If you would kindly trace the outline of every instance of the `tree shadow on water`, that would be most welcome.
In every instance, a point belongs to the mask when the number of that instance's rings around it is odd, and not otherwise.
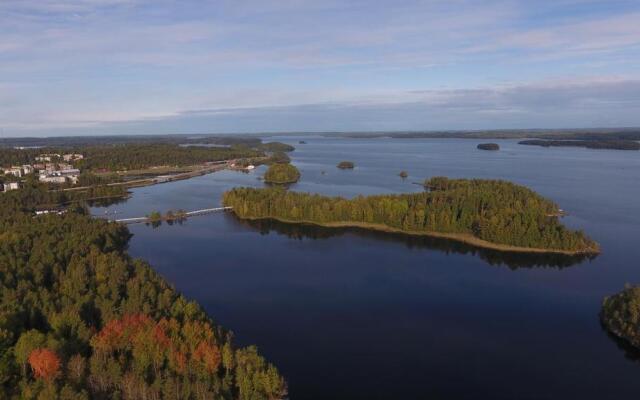
[[[447,254],[468,254],[477,256],[491,265],[500,266],[506,266],[513,270],[520,268],[550,268],[561,269],[575,265],[587,260],[593,260],[597,255],[569,255],[549,253],[532,253],[499,251],[472,246],[455,240],[397,233],[391,233],[375,231],[362,228],[333,228],[307,224],[300,224],[286,223],[271,219],[251,220],[241,220],[234,216],[229,217],[242,225],[258,231],[264,235],[273,233],[286,236],[292,239],[302,240],[306,239],[315,240],[323,240],[348,234],[363,238],[395,243],[401,243],[412,249],[421,249],[441,251]]]

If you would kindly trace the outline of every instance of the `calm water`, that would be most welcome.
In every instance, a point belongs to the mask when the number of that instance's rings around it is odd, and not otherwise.
[[[269,223],[245,223],[226,213],[192,218],[182,225],[152,227],[132,224],[131,255],[146,259],[180,291],[201,303],[217,322],[234,331],[239,344],[257,344],[263,354],[278,366],[288,380],[292,399],[419,398],[465,399],[469,398],[518,399],[570,398],[597,399],[636,396],[640,391],[640,361],[603,331],[597,318],[602,298],[621,289],[626,282],[640,283],[640,152],[518,146],[516,141],[501,140],[499,153],[476,150],[477,140],[363,140],[285,137],[276,139],[298,147],[290,156],[302,172],[302,180],[291,189],[347,196],[363,194],[421,191],[415,183],[431,176],[501,178],[524,184],[559,203],[570,215],[564,218],[565,224],[582,229],[602,244],[603,253],[593,260],[521,255],[506,256],[445,241],[347,230],[333,230]],[[262,167],[249,174],[226,171],[189,180],[136,189],[131,200],[107,208],[121,216],[142,216],[153,210],[206,208],[219,205],[222,192],[237,185],[261,186]],[[334,167],[342,159],[356,162],[356,170],[342,172]],[[397,174],[406,169],[410,176],[404,181]],[[105,208],[94,208],[94,213],[103,215]]]

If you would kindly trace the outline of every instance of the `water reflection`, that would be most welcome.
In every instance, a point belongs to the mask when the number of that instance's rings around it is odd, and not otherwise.
[[[572,266],[587,260],[592,260],[597,255],[575,255],[503,252],[490,249],[485,249],[448,239],[394,233],[380,232],[359,228],[330,228],[305,224],[290,224],[271,219],[259,220],[242,220],[230,214],[228,218],[236,223],[258,231],[264,235],[275,233],[279,235],[284,235],[292,239],[301,240],[305,239],[320,240],[351,234],[364,238],[368,238],[387,242],[402,243],[411,249],[424,249],[441,251],[446,253],[469,254],[479,257],[491,265],[500,266],[506,266],[514,270],[520,268],[555,268],[560,269]]]
[[[640,363],[640,350],[632,345],[626,340],[619,337],[611,333],[602,322],[601,324],[601,328],[623,353],[625,358],[633,362]]]
[[[129,200],[129,196],[113,196],[115,197],[102,198],[98,199],[88,200],[86,202],[89,207],[108,207],[114,205],[125,203]]]

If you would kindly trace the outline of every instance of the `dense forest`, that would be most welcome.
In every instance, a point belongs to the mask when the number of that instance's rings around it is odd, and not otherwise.
[[[428,190],[423,193],[358,197],[347,199],[340,197],[327,197],[315,194],[292,192],[277,188],[258,189],[236,188],[223,194],[224,206],[232,206],[235,214],[242,218],[273,218],[293,222],[306,222],[329,225],[344,224],[374,228],[384,228],[413,233],[438,233],[463,235],[495,244],[557,251],[595,253],[599,251],[597,244],[580,232],[567,229],[559,222],[557,205],[524,187],[500,180],[482,180],[450,179],[439,177],[425,182]]]
[[[64,202],[71,196],[83,195],[47,191],[45,186],[32,185],[0,196],[0,399],[62,399],[67,400],[98,399],[279,399],[286,396],[286,386],[278,371],[258,354],[255,347],[241,348],[234,346],[231,333],[214,324],[199,306],[176,292],[143,261],[130,258],[125,251],[130,235],[126,227],[87,216],[79,204],[61,215],[51,214],[35,216],[32,211],[43,203]]]
[[[176,166],[185,166],[209,162],[248,157],[256,157],[264,154],[260,151],[241,146],[223,147],[183,146],[169,144],[132,144],[130,145],[87,147],[80,150],[86,157],[75,164],[78,168],[91,170],[104,169],[113,171],[120,170],[131,170],[163,165]]]
[[[298,169],[291,164],[287,163],[277,163],[270,165],[264,175],[264,181],[268,183],[281,184],[296,183],[300,178],[300,173]]]
[[[640,142],[629,140],[525,140],[518,143],[522,145],[532,145],[546,147],[583,147],[591,149],[605,149],[628,150],[640,150]]]
[[[609,332],[627,341],[636,348],[640,349],[640,286],[628,286],[622,291],[614,295],[604,299],[600,316],[603,324]]]
[[[495,143],[484,143],[482,144],[478,144],[477,147],[478,149],[483,150],[496,151],[500,149],[499,145]]]
[[[84,154],[84,159],[75,162],[74,166],[83,170],[106,170],[113,171],[142,169],[154,166],[188,166],[203,163],[242,158],[250,158],[263,157],[266,153],[283,154],[295,150],[293,146],[277,142],[261,143],[260,139],[236,143],[230,140],[216,140],[216,142],[230,142],[235,144],[210,147],[197,145],[183,146],[178,144],[161,142],[157,143],[133,143],[109,145],[92,145],[63,148],[30,148],[26,149],[0,148],[0,166],[34,164],[36,156],[45,153],[63,154],[68,152]]]

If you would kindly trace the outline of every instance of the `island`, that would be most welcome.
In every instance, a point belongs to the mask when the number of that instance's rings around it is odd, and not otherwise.
[[[449,179],[445,177],[436,177],[426,181],[426,191],[421,193],[368,196],[360,196],[350,199],[287,191],[276,188],[257,189],[247,188],[234,188],[223,195],[224,206],[233,207],[233,212],[241,219],[273,219],[285,222],[313,224],[330,227],[358,227],[382,231],[439,237],[453,239],[473,245],[503,251],[573,254],[599,254],[599,245],[581,232],[568,229],[561,224],[558,217],[560,211],[557,205],[525,187],[501,180],[461,179]]]
[[[499,145],[495,143],[483,143],[477,145],[477,149],[484,150],[492,151],[496,151],[500,149]]]
[[[403,171],[400,172],[399,175],[402,179],[404,179],[408,177],[408,172],[403,170]]]
[[[518,143],[522,145],[530,145],[546,147],[582,147],[592,149],[603,149],[626,150],[640,150],[640,143],[633,140],[539,140],[536,139],[532,140],[523,140]]]
[[[275,163],[270,166],[264,175],[264,180],[266,183],[277,184],[288,184],[297,182],[300,178],[301,174],[297,168],[291,164],[287,163]]]
[[[353,169],[355,166],[353,162],[349,161],[341,161],[341,162],[337,164],[337,168],[342,169]]]
[[[600,318],[603,325],[611,334],[627,342],[636,349],[640,350],[640,286],[627,286],[622,291],[603,300]]]

